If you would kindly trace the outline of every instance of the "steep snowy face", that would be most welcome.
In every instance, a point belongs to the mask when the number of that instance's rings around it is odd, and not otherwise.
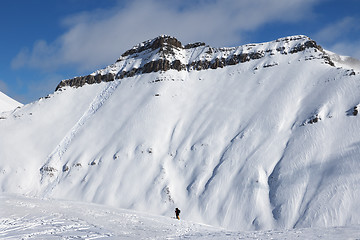
[[[360,105],[360,74],[343,63],[343,68],[335,67],[321,48],[312,40],[304,36],[289,37],[262,44],[250,44],[234,48],[212,48],[201,43],[183,46],[176,40],[166,35],[140,44],[123,54],[116,63],[88,76],[64,81],[54,94],[22,107],[0,120],[0,191],[21,193],[38,196],[94,202],[119,207],[172,216],[176,207],[181,209],[181,218],[233,229],[246,230],[360,224],[360,166],[359,162],[360,148],[360,116],[358,112]],[[167,62],[158,69],[157,61]]]
[[[5,93],[0,92],[0,113],[2,112],[14,110],[16,108],[22,106],[22,104],[11,98],[4,94]]]
[[[271,42],[259,44],[250,44],[238,47],[228,48],[214,48],[199,42],[183,46],[177,39],[169,36],[160,36],[156,38],[137,45],[127,51],[112,65],[86,76],[62,81],[57,87],[57,90],[65,86],[79,87],[85,84],[114,81],[116,79],[120,79],[146,73],[172,70],[183,71],[187,71],[213,69],[244,63],[249,61],[264,58],[270,58],[276,55],[283,55],[292,54],[305,51],[310,49],[307,60],[316,59],[324,59],[327,64],[334,65],[329,57],[324,51],[316,42],[305,36],[299,36],[282,38]],[[269,67],[278,63],[274,62],[267,65]]]

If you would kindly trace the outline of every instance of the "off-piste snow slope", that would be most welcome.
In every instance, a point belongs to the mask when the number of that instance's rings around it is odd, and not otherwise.
[[[2,192],[24,194],[33,196],[91,202],[167,216],[172,215],[175,207],[180,208],[182,219],[239,230],[255,230],[341,226],[360,224],[360,117],[357,113],[360,102],[360,76],[358,70],[348,65],[344,58],[325,51],[314,41],[305,36],[292,36],[261,44],[252,44],[231,48],[214,48],[202,43],[183,45],[173,37],[161,36],[137,45],[125,53],[112,65],[86,76],[62,81],[53,94],[11,112],[2,112],[0,123],[0,186]]]
[[[16,109],[17,107],[21,107],[23,104],[20,103],[4,94],[5,93],[0,92],[0,112],[9,111]]]

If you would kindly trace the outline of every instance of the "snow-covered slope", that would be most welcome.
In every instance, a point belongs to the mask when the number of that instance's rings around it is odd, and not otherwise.
[[[360,103],[360,74],[355,70],[337,67],[323,49],[306,36],[295,36],[260,44],[251,44],[235,48],[215,49],[200,43],[185,46],[169,37],[163,36],[138,45],[123,54],[115,64],[86,76],[63,81],[59,85],[56,92],[48,97],[24,106],[0,121],[0,186],[2,192],[14,192],[30,195],[92,202],[168,216],[178,206],[183,219],[240,230],[341,226],[360,223],[360,166],[359,162],[360,146],[358,107]]]
[[[70,201],[48,200],[42,200],[35,198],[26,198],[14,195],[0,195],[0,239],[7,239],[125,239],[207,239],[273,239],[305,239],[309,240],[316,239],[325,239],[329,240],[346,239],[357,239],[359,235],[360,229],[359,225],[343,227],[287,230],[273,230],[250,232],[236,232],[183,220],[179,221],[172,216],[159,216],[146,213],[108,207],[101,205]]]
[[[354,69],[356,71],[360,71],[360,60],[347,56],[342,56],[327,50],[325,50],[325,53],[329,56],[332,61],[336,63],[337,66],[341,67]]]
[[[9,111],[13,110],[18,107],[22,106],[22,104],[11,98],[4,94],[5,93],[0,92],[0,113],[7,111]]]

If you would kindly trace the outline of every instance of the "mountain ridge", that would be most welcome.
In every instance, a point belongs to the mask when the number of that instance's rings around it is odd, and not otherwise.
[[[153,39],[141,43],[123,53],[116,63],[89,75],[61,81],[56,88],[56,91],[66,86],[79,87],[88,84],[113,81],[116,79],[121,79],[139,74],[170,70],[185,71],[213,69],[221,68],[246,62],[252,60],[274,55],[278,53],[286,55],[305,51],[307,49],[312,49],[316,52],[310,56],[308,60],[312,58],[321,58],[329,65],[334,66],[333,62],[320,45],[313,40],[306,36],[302,35],[280,38],[272,42],[256,44],[247,44],[239,47],[223,48],[213,48],[201,42],[192,43],[183,46],[181,42],[175,38],[167,35],[162,35]],[[199,55],[195,58],[189,57],[195,55]],[[130,64],[131,68],[126,67]],[[264,67],[270,67],[270,64]]]

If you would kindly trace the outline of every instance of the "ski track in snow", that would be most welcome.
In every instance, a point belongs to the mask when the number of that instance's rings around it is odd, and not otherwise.
[[[4,218],[0,219],[0,227],[1,231],[0,236],[1,239],[24,239],[33,238],[37,239],[41,238],[46,239],[73,239],[77,238],[82,239],[95,239],[107,237],[112,235],[107,233],[102,233],[100,228],[87,224],[86,222],[79,219],[68,219],[57,216],[54,214],[46,217],[39,217],[35,218],[30,216],[31,217],[9,218]]]
[[[122,82],[118,80],[114,81],[106,84],[102,91],[94,98],[90,105],[88,109],[78,121],[66,135],[56,148],[53,151],[49,156],[44,166],[47,167],[54,167],[59,173],[61,170],[61,161],[62,157],[65,153],[74,138],[80,130],[86,123],[104,104],[111,96],[113,93]],[[55,186],[55,183],[59,181],[58,175],[54,180],[50,181],[50,183],[47,187],[44,193],[45,198],[49,194],[50,194],[52,190]],[[44,178],[48,173],[43,173],[41,180],[42,184],[44,182]]]

